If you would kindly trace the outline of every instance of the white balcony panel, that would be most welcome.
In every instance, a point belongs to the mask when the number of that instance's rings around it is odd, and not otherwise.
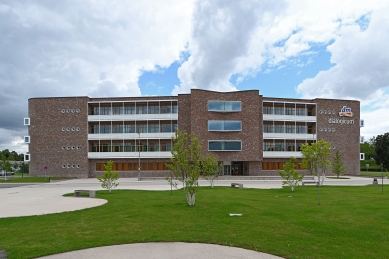
[[[280,151],[263,151],[263,158],[288,158],[293,157],[298,158],[302,158],[302,153],[300,152],[294,152],[288,151],[290,152]]]
[[[131,158],[138,159],[139,157],[139,152],[88,152],[88,159],[105,159],[126,158]],[[167,152],[142,152],[140,153],[140,157],[141,159],[148,158],[171,158],[172,156],[171,152],[169,151],[165,151]]]
[[[316,122],[316,116],[303,116],[287,115],[283,115],[267,114],[263,114],[263,120],[266,121],[289,121],[308,122]]]
[[[137,121],[158,120],[178,120],[178,114],[122,114],[118,115],[88,115],[88,121],[105,121],[103,122],[110,121]]]
[[[139,134],[137,133],[109,133],[107,134],[88,134],[88,140],[120,140],[133,139],[138,140],[139,138]],[[175,133],[168,132],[170,133],[142,133],[140,134],[140,138],[141,140],[150,139],[171,139],[174,134]]]
[[[289,139],[306,140],[316,140],[316,134],[300,134],[282,133],[263,133],[263,138],[266,139]]]

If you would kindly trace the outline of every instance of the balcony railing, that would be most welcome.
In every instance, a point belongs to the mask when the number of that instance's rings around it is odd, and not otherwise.
[[[139,157],[139,152],[88,152],[88,159],[112,159],[127,158],[131,158],[138,159]],[[165,151],[161,152],[140,152],[140,157],[141,159],[148,158],[171,158],[172,156],[171,152],[169,151],[163,152]]]
[[[88,140],[120,140],[133,139],[138,140],[139,138],[139,134],[137,133],[107,133],[105,134],[88,134]],[[141,140],[150,139],[171,139],[174,134],[173,132],[169,132],[165,133],[140,133],[140,138]]]
[[[289,115],[285,115],[267,114],[263,114],[263,120],[266,121],[289,121],[308,122],[316,122],[316,116],[303,116]]]
[[[109,115],[88,115],[88,120],[89,122],[94,121],[137,121],[158,120],[178,120],[178,115],[179,114],[176,113],[172,114],[129,114]]]

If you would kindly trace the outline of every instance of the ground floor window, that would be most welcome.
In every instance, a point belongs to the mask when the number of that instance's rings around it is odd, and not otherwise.
[[[169,170],[166,166],[167,163],[161,162],[148,162],[144,163],[140,162],[141,171],[148,170],[156,171]],[[131,163],[113,163],[113,170],[118,171],[137,171],[139,166],[139,163],[135,162]],[[105,171],[104,163],[96,163],[96,171]]]
[[[284,168],[284,164],[287,162],[279,162],[276,161],[272,162],[262,162],[262,170],[283,170]],[[295,169],[297,170],[301,170],[303,169],[300,163],[301,162],[295,162]]]

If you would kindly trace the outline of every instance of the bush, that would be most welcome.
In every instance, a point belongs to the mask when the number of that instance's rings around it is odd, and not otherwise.
[[[376,164],[376,161],[374,160],[363,160],[361,161],[360,162],[360,170],[362,171],[366,171],[366,164],[369,164],[369,166],[368,170],[371,171],[381,171],[381,166]]]

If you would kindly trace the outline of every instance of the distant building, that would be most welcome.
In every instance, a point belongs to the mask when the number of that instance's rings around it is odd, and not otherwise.
[[[68,176],[81,178],[94,177],[104,171],[104,164],[110,160],[114,160],[114,169],[118,170],[121,177],[138,177],[139,156],[141,177],[164,176],[168,173],[165,164],[171,159],[172,137],[177,127],[182,131],[193,132],[199,139],[203,147],[202,154],[216,154],[224,165],[222,175],[257,176],[266,175],[278,175],[276,169],[283,169],[283,165],[291,157],[302,158],[300,150],[303,143],[311,143],[323,139],[331,143],[331,155],[340,150],[350,174],[360,174],[360,102],[351,100],[270,98],[261,96],[258,90],[227,92],[220,92],[192,89],[190,94],[181,94],[177,96],[102,98],[76,97],[38,98],[29,98],[29,117],[24,119],[24,123],[29,129],[29,135],[25,137],[25,142],[29,144],[29,152],[25,159],[30,162],[30,175]]]

